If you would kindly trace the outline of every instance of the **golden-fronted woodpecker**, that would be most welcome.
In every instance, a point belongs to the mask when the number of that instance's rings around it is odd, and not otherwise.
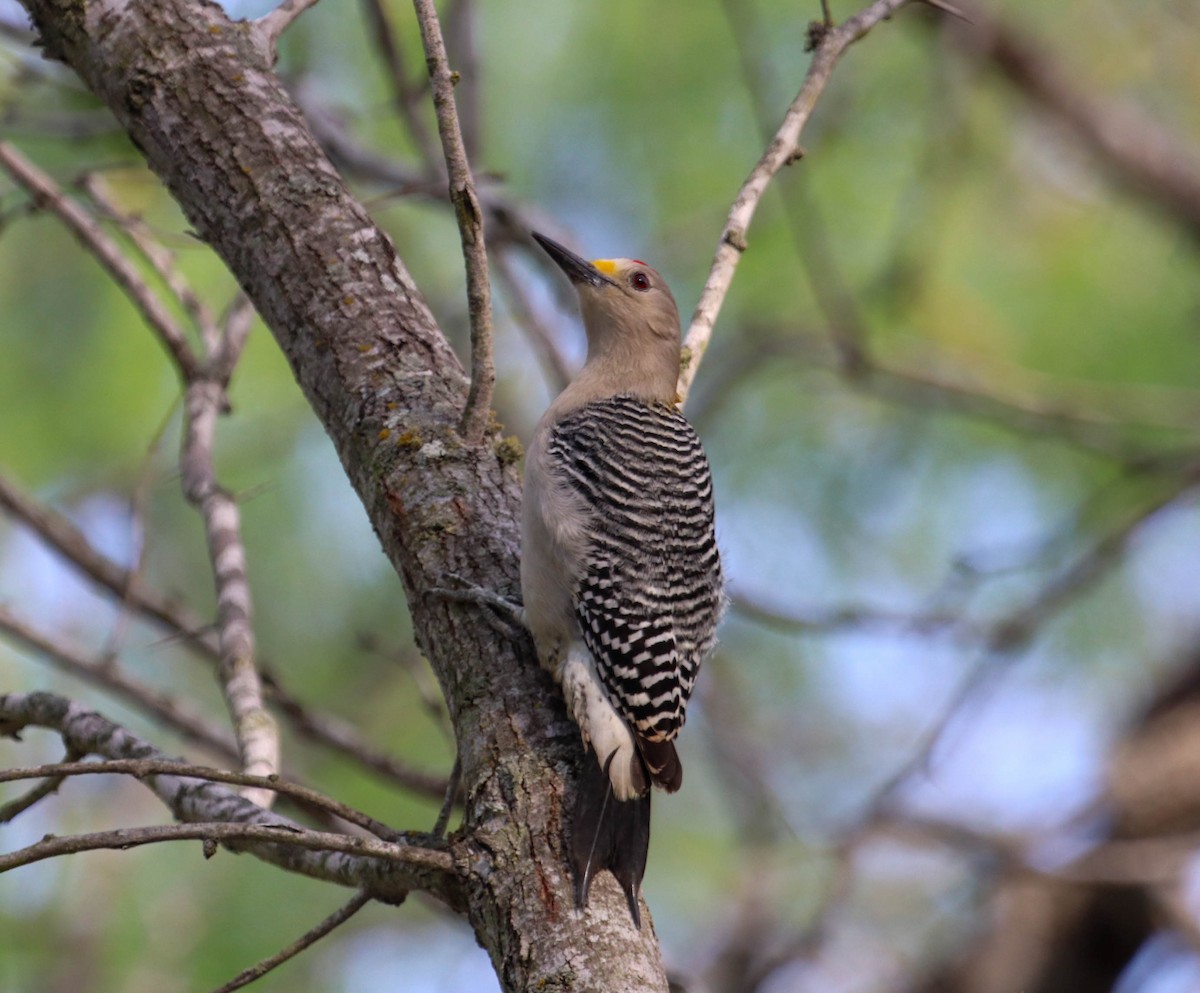
[[[588,348],[586,364],[541,418],[527,451],[523,506],[521,578],[525,617],[542,663],[561,685],[569,712],[595,756],[585,758],[571,831],[577,905],[584,907],[595,872],[609,868],[625,892],[635,924],[640,925],[638,897],[648,849],[651,785],[673,792],[682,784],[682,768],[674,745],[701,662],[712,649],[724,599],[721,568],[714,530],[713,488],[708,461],[696,433],[678,409],[676,387],[681,355],[680,322],[675,301],[661,276],[644,262],[628,259],[585,260],[536,232],[533,236],[574,284],[579,297]]]

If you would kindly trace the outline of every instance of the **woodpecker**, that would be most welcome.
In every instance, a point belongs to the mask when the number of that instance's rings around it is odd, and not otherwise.
[[[680,321],[675,300],[661,276],[643,261],[620,258],[588,262],[546,236],[532,235],[569,278],[578,294],[588,347],[586,364],[543,415],[527,448],[523,503],[521,579],[525,618],[542,664],[561,685],[567,706],[587,748],[571,830],[576,904],[583,908],[595,873],[608,868],[625,892],[634,923],[640,928],[638,898],[649,842],[651,785],[674,793],[682,783],[682,768],[674,742],[681,728],[700,664],[712,650],[724,600],[721,565],[715,537],[713,491],[709,464],[695,431],[679,411],[676,386],[681,360]]]

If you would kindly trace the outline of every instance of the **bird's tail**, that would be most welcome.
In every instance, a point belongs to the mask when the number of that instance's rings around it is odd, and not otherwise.
[[[646,865],[650,831],[651,800],[649,788],[642,796],[622,802],[613,795],[609,771],[613,756],[601,767],[590,753],[584,758],[582,774],[577,785],[577,797],[571,833],[572,856],[575,873],[575,898],[577,907],[581,909],[586,906],[591,883],[597,872],[606,869],[613,874],[625,894],[634,924],[640,929],[639,891]]]

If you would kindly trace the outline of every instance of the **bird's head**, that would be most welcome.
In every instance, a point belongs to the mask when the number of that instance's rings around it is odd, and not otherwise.
[[[588,343],[588,364],[601,363],[609,375],[621,377],[627,390],[670,402],[674,398],[680,358],[680,321],[676,302],[660,273],[642,261],[628,258],[585,260],[556,242],[535,232],[533,236],[572,282],[578,294]]]

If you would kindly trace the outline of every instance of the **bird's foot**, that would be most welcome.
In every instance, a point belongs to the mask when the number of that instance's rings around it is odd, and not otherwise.
[[[484,614],[489,624],[502,636],[512,640],[520,639],[526,632],[523,608],[521,604],[483,587],[478,586],[453,573],[447,573],[443,578],[457,585],[434,587],[427,591],[428,595],[453,602],[472,604],[489,608]]]

